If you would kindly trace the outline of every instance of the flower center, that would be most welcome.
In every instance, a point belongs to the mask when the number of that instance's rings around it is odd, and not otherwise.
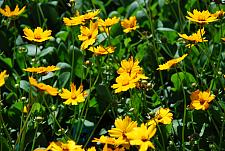
[[[34,36],[34,38],[40,40],[41,38],[41,34],[40,33],[36,33]]]
[[[71,96],[72,99],[76,99],[77,97],[75,93],[72,93]]]

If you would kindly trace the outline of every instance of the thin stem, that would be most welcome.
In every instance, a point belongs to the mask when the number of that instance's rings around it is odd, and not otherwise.
[[[72,32],[72,63],[71,72],[70,83],[72,83],[73,79],[74,65],[74,54],[75,56],[74,51],[75,51],[74,46],[74,38],[73,31],[71,28]]]
[[[165,146],[164,137],[161,130],[160,126],[157,124],[157,127],[160,133],[162,141],[163,146],[163,150],[165,151],[166,150]]]
[[[89,137],[84,146],[84,149],[86,147],[92,137],[100,122],[105,114],[108,110],[111,105],[112,104],[109,104],[104,111],[96,124],[96,125],[92,131]]]
[[[36,138],[36,137],[38,130],[38,124],[35,131],[34,137],[32,143],[33,141],[31,151],[35,150],[34,149]]]

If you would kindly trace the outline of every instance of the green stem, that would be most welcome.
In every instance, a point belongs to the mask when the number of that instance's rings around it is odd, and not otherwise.
[[[33,141],[31,151],[35,150],[34,149],[36,138],[36,137],[38,130],[38,123],[35,131],[34,137],[32,143]]]
[[[164,139],[164,137],[161,130],[160,126],[157,124],[157,127],[160,133],[160,134],[162,141],[163,146],[163,150],[166,151]]]
[[[86,147],[92,137],[100,122],[105,114],[108,110],[111,104],[109,104],[104,111],[96,124],[89,137],[84,146],[84,149]]]
[[[208,109],[207,112],[215,128],[218,135],[220,135],[220,133],[216,123],[215,122],[210,112],[209,111]]]
[[[71,72],[70,83],[72,83],[73,79],[74,65],[74,54],[75,56],[74,51],[75,51],[74,46],[74,40],[73,29],[72,31],[72,63]]]

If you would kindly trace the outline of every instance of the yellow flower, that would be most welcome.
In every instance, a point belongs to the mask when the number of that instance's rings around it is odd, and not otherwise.
[[[154,149],[156,148],[154,147],[153,143],[149,140],[155,135],[156,131],[156,126],[154,125],[150,125],[152,126],[147,127],[147,125],[143,124],[141,124],[141,126],[136,128],[131,132],[127,134],[128,139],[130,140],[130,144],[133,145],[138,145],[140,146],[139,151],[147,151],[148,149],[148,147],[150,147]]]
[[[14,10],[15,11],[11,11],[11,10],[7,4],[5,7],[5,9],[0,8],[0,13],[5,16],[8,17],[14,17],[19,16],[22,12],[23,14],[24,9],[25,11],[26,6],[24,6],[20,11],[17,4]]]
[[[84,18],[83,16],[78,16],[76,17],[70,17],[70,19],[65,17],[63,19],[65,25],[68,26],[76,26],[77,25],[84,24],[85,19]]]
[[[188,54],[184,54],[184,55],[178,58],[167,61],[165,64],[159,65],[159,69],[158,67],[157,70],[165,70],[169,69],[169,68],[183,60]]]
[[[87,151],[96,151],[96,148],[95,147],[91,147],[90,149],[89,147]]]
[[[195,90],[197,91],[192,92],[191,96],[190,97],[191,101],[190,108],[193,109],[200,110],[204,110],[208,109],[209,105],[210,102],[215,99],[215,95],[209,93],[211,92],[209,90],[205,91]]]
[[[5,83],[5,78],[9,77],[8,76],[6,73],[6,70],[4,70],[4,71],[0,73],[0,87],[4,85]]]
[[[66,104],[78,105],[79,102],[84,102],[85,100],[86,95],[87,97],[87,92],[85,91],[83,91],[83,86],[81,85],[78,89],[77,91],[76,89],[76,87],[73,82],[70,87],[71,87],[71,91],[68,90],[63,88],[62,91],[62,93],[58,95],[60,95],[62,99],[66,99],[67,100],[63,103]]]
[[[95,139],[91,142],[97,142],[103,144],[105,144],[103,150],[106,151],[109,149],[111,148],[108,148],[108,145],[113,145],[117,147],[120,145],[128,145],[128,143],[124,140],[121,138],[119,138],[117,139],[102,135],[99,139],[97,138],[93,138]]]
[[[130,76],[129,74],[125,73],[123,74],[122,74],[118,77],[116,79],[116,84],[114,84],[111,86],[113,89],[117,89],[115,91],[115,93],[123,92],[121,91],[127,91],[128,89],[135,88],[136,86],[136,82],[141,78],[137,78],[135,74],[134,74]]]
[[[159,123],[166,124],[170,124],[173,118],[173,114],[171,112],[170,114],[170,109],[168,108],[160,108],[156,113],[155,117],[148,122],[148,125],[156,124],[155,125]]]
[[[87,20],[94,19],[94,17],[96,17],[100,12],[101,11],[97,9],[97,10],[89,12],[83,15],[84,19]]]
[[[43,67],[35,67],[23,69],[24,71],[36,73],[45,73],[55,71],[61,69],[59,67],[52,65],[53,66]]]
[[[80,27],[81,35],[78,35],[79,40],[83,41],[83,43],[81,45],[81,49],[83,49],[83,50],[87,48],[95,42],[98,34],[98,25],[97,21],[96,23],[93,23],[91,20],[90,24],[90,28],[88,28],[84,26],[82,26]]]
[[[127,137],[126,134],[130,132],[136,127],[137,127],[137,123],[136,121],[132,121],[132,119],[128,116],[126,116],[123,120],[121,117],[116,119],[114,125],[115,123],[115,128],[113,128],[110,130],[108,130],[108,132],[111,137],[120,138],[125,139],[123,140],[127,141]]]
[[[91,48],[87,49],[93,52],[98,55],[103,55],[111,53],[115,52],[114,51],[115,47],[109,46],[105,48],[104,47],[100,45],[100,46],[95,47],[97,48],[93,47],[89,47]]]
[[[139,62],[140,61],[136,60],[134,62],[133,57],[132,57],[127,60],[122,60],[121,62],[121,66],[117,71],[118,74],[129,73],[127,74],[132,74],[136,73],[140,74],[142,73],[142,69],[139,65],[138,66]]]
[[[126,29],[122,30],[126,33],[128,33],[132,31],[133,30],[135,30],[140,27],[137,25],[136,26],[137,22],[136,17],[134,16],[132,16],[128,19],[124,19],[126,20],[121,21],[121,26]]]
[[[225,12],[222,10],[218,10],[220,11],[215,11],[217,12],[211,15],[218,18],[219,18],[223,16],[224,16]]]
[[[51,30],[47,30],[43,31],[44,30],[40,27],[37,27],[34,31],[34,32],[30,29],[26,27],[27,28],[23,29],[23,31],[25,35],[26,36],[22,36],[31,41],[38,42],[42,42],[50,39],[51,37],[52,39],[51,34],[52,31]]]
[[[76,143],[74,141],[70,140],[68,141],[66,142],[68,143],[58,142],[51,142],[49,146],[47,147],[46,151],[50,151],[48,150],[53,151],[84,151],[84,149],[82,149],[82,145],[76,145]]]
[[[120,19],[116,17],[112,17],[114,18],[107,18],[105,21],[101,19],[98,19],[98,26],[102,26],[107,27],[111,26],[119,22]]]
[[[203,24],[201,25],[205,24],[209,24],[207,23],[217,21],[217,17],[212,15],[208,10],[204,11],[201,12],[195,9],[194,8],[193,13],[189,12],[187,12],[189,16],[187,16],[185,17],[191,21],[199,23],[197,24]]]
[[[108,27],[100,26],[99,28],[100,32],[104,32],[108,35],[109,35],[111,28],[112,27]]]
[[[193,33],[192,35],[188,36],[185,34],[180,34],[178,33],[180,37],[190,42],[191,44],[192,45],[189,44],[185,46],[192,46],[197,43],[201,42],[205,42],[209,40],[205,40],[205,37],[202,36],[205,34],[204,28],[201,29],[200,29],[196,32],[198,33]]]
[[[225,42],[225,38],[221,38],[224,42]]]
[[[53,96],[56,96],[58,93],[58,89],[50,86],[51,85],[47,85],[43,83],[38,83],[37,80],[32,77],[29,77],[29,81],[31,85],[36,87],[42,91],[45,91],[49,94]]]

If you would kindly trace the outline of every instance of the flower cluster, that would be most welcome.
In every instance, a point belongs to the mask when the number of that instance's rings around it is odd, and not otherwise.
[[[147,78],[143,73],[142,68],[138,65],[140,61],[136,60],[134,62],[133,57],[132,57],[127,60],[122,60],[121,62],[121,66],[117,71],[117,72],[119,75],[116,79],[116,84],[113,84],[112,87],[113,89],[117,89],[115,91],[115,93],[123,92],[121,91],[127,91],[128,89],[135,88],[137,83],[140,79],[147,79]]]
[[[98,142],[104,144],[105,144],[104,147],[105,150],[109,148],[118,148],[118,146],[124,146],[121,148],[124,148],[129,149],[131,145],[138,146],[139,146],[139,151],[147,151],[149,147],[153,149],[155,149],[154,145],[153,144],[150,140],[155,134],[156,132],[156,127],[154,124],[149,126],[143,122],[139,127],[136,121],[132,121],[132,119],[128,116],[127,116],[123,119],[120,117],[115,120],[115,128],[113,128],[110,130],[108,130],[110,137],[106,136],[102,136],[98,139],[94,138],[93,142]],[[111,145],[110,147],[107,145]]]

